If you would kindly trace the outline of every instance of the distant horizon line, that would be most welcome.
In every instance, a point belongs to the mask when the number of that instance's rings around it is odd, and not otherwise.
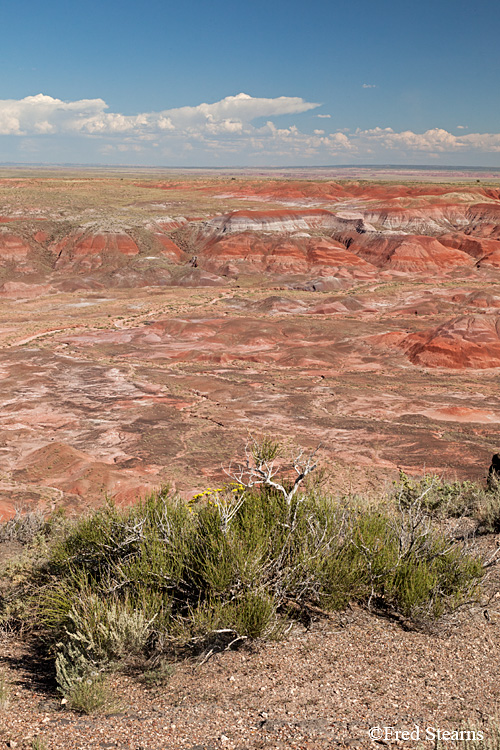
[[[296,170],[357,169],[400,169],[442,171],[484,171],[500,172],[500,166],[458,165],[404,164],[348,164],[314,165],[291,165],[283,166],[261,165],[216,166],[196,165],[146,165],[94,163],[62,162],[0,162],[0,168],[58,168],[62,169],[69,168],[91,168],[125,170],[123,169],[174,170],[205,170],[210,171],[233,170]]]

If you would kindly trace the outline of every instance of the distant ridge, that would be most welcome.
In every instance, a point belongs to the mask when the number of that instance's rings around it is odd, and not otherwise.
[[[13,168],[58,168],[91,169],[128,170],[135,169],[156,171],[168,169],[174,171],[193,171],[200,170],[213,172],[224,171],[268,171],[273,172],[338,170],[359,170],[366,169],[378,171],[392,170],[399,171],[409,170],[414,171],[447,172],[458,172],[462,171],[475,172],[491,172],[500,173],[500,167],[492,167],[469,165],[429,165],[407,164],[345,164],[272,166],[241,165],[237,166],[207,166],[203,165],[193,166],[145,165],[123,164],[119,165],[102,163],[78,163],[66,162],[62,163],[38,162],[0,162],[0,167]]]

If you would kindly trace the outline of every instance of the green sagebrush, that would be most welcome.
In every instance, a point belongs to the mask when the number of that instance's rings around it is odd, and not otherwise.
[[[207,652],[214,648],[227,648],[246,639],[281,636],[290,618],[318,609],[337,610],[352,601],[420,623],[435,619],[475,596],[483,571],[481,562],[459,544],[450,542],[433,527],[428,510],[417,498],[383,510],[364,509],[350,499],[335,501],[313,492],[289,497],[269,486],[251,489],[217,490],[189,505],[163,490],[133,508],[121,510],[110,504],[86,517],[67,524],[65,531],[46,541],[45,559],[26,573],[32,584],[29,607],[54,662],[60,689],[68,697],[106,669],[142,663],[143,671],[153,670],[158,657],[174,657],[179,649],[196,648]]]

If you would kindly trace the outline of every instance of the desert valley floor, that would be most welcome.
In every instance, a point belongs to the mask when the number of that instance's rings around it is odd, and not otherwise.
[[[0,184],[0,518],[9,518],[17,508],[81,508],[101,502],[106,494],[125,504],[166,482],[186,497],[224,479],[223,467],[242,457],[247,435],[272,435],[310,450],[320,445],[321,463],[338,489],[376,486],[402,469],[408,473],[439,472],[450,478],[484,479],[492,454],[500,450],[500,182],[497,174],[407,172],[371,175],[367,171],[267,172],[165,173],[3,169]]]

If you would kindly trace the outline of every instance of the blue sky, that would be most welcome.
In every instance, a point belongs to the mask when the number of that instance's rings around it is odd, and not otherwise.
[[[75,4],[54,0],[18,0],[3,9],[0,55],[0,161],[207,166],[243,165],[268,166],[373,163],[454,164],[500,166],[500,59],[498,48],[500,5],[496,0],[478,0],[475,6],[462,0],[422,0],[416,4],[401,0],[301,0],[255,0],[247,4],[216,0],[186,0],[182,5],[156,0],[104,0]]]

